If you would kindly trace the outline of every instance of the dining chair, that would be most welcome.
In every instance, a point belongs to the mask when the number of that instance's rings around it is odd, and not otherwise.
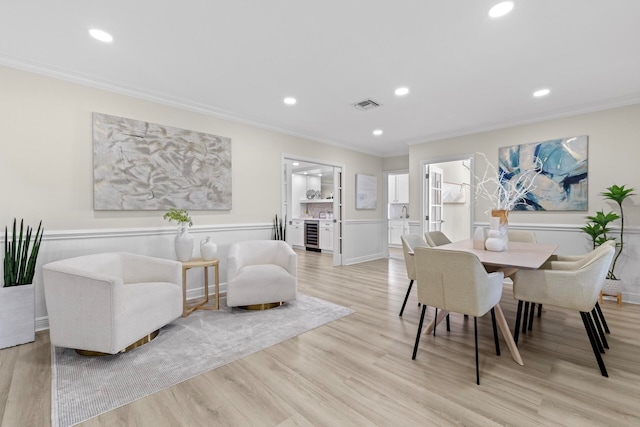
[[[508,232],[508,240],[514,242],[537,243],[537,238],[535,232],[530,230],[513,230],[511,228]],[[524,305],[524,319],[529,321],[524,321],[522,332],[525,333],[527,329],[532,331],[534,314],[536,307],[536,302],[529,303],[528,301]],[[542,314],[542,304],[537,304],[538,311],[537,316],[540,318]],[[505,284],[512,285],[512,280],[508,275],[505,279]]]
[[[585,264],[599,253],[609,247],[614,248],[615,251],[616,244],[614,240],[607,240],[592,251],[583,255],[554,255],[541,266],[542,269],[569,270],[574,270]],[[595,311],[597,315],[596,319],[594,314],[594,320],[601,322],[605,332],[610,334],[610,330],[598,301],[595,303]],[[604,337],[602,341],[606,341]]]
[[[439,246],[447,244],[452,243],[450,239],[441,231],[430,231],[425,233],[425,239],[429,246],[433,247],[435,246]]]
[[[402,316],[416,276],[415,259],[413,252],[415,247],[423,246],[427,246],[427,243],[421,235],[417,234],[406,234],[401,236],[401,242],[402,244],[406,270],[407,275],[410,280],[408,288],[399,314],[400,318]]]
[[[514,283],[513,288],[514,298],[518,300],[514,338],[517,344],[519,325],[523,302],[527,301],[556,306],[579,311],[590,342],[602,375],[608,377],[607,371],[601,356],[605,349],[597,334],[604,336],[597,328],[597,315],[595,321],[590,314],[595,314],[594,308],[615,251],[613,247],[607,245],[601,249],[597,249],[586,257],[586,261],[582,260],[574,261],[572,266],[564,265],[557,269],[521,270],[515,273],[512,277]],[[420,278],[418,273],[418,284]]]
[[[477,256],[468,252],[443,250],[419,247],[415,249],[418,299],[423,305],[415,342],[412,359],[416,358],[425,312],[426,305],[430,305],[443,310],[461,313],[474,317],[474,328],[476,367],[476,382],[479,386],[479,362],[477,338],[477,317],[483,316],[490,311],[492,319],[496,354],[500,355],[494,307],[499,303],[502,293],[502,282],[504,277],[502,272],[487,273]]]

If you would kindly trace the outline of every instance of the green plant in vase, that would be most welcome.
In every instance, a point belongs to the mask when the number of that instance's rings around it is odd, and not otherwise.
[[[186,209],[178,209],[172,208],[164,214],[163,219],[171,221],[175,221],[179,224],[189,224],[189,226],[193,226],[192,220]]]
[[[616,247],[618,250],[613,260],[607,275],[607,279],[618,280],[615,271],[617,261],[624,248],[624,217],[623,202],[633,194],[634,188],[625,188],[625,185],[619,186],[615,184],[607,188],[607,191],[600,193],[607,200],[611,200],[617,204],[620,212],[620,215],[613,211],[607,212],[602,211],[597,212],[595,216],[587,216],[589,221],[581,230],[588,234],[592,241],[594,249],[609,240],[616,240]],[[609,234],[611,230],[608,226],[618,219],[620,220],[620,235],[619,240]]]
[[[5,226],[5,243],[4,266],[4,287],[18,286],[32,284],[35,271],[35,266],[41,243],[43,232],[41,220],[33,240],[33,245],[31,245],[33,230],[30,226],[24,227],[24,221],[21,219],[19,235],[17,231],[17,220],[14,219],[11,239],[9,239],[8,228]]]

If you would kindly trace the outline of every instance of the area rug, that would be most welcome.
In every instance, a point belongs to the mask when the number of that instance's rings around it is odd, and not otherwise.
[[[351,309],[316,298],[299,294],[298,299],[280,307],[264,311],[249,311],[224,307],[217,311],[198,311],[186,318],[181,318],[162,328],[157,338],[148,344],[121,355],[89,358],[77,355],[74,350],[52,347],[52,426],[57,427],[71,426],[156,392],[223,365],[259,351],[327,323],[353,313]]]

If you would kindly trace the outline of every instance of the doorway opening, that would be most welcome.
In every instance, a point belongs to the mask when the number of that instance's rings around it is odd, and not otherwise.
[[[389,258],[402,259],[404,256],[400,236],[404,234],[409,234],[409,219],[410,203],[409,180],[409,170],[393,170],[384,173],[384,188],[386,199],[386,208],[387,234],[386,238]]]
[[[422,162],[423,175],[421,196],[422,200],[421,206],[422,228],[424,232],[431,231],[442,231],[452,242],[470,238],[474,217],[473,191],[471,187],[472,179],[473,155],[464,155],[456,157],[426,161]]]
[[[333,266],[342,265],[343,244],[343,219],[344,215],[343,196],[343,166],[327,162],[290,155],[284,155],[282,163],[282,216],[286,218],[286,240],[292,247],[309,251],[333,254]]]

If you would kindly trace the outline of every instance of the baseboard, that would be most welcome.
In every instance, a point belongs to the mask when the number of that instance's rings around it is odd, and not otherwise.
[[[350,265],[371,261],[386,258],[386,256],[382,253],[376,253],[378,254],[373,254],[365,256],[357,257],[343,260],[345,265]]]

